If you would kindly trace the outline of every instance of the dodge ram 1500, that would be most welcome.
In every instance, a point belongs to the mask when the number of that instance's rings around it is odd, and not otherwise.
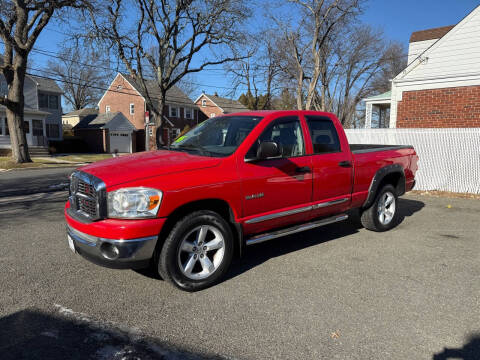
[[[386,231],[397,224],[399,197],[414,187],[418,158],[412,146],[366,145],[350,145],[341,124],[333,114],[313,111],[253,111],[226,115],[209,119],[179,138],[166,149],[118,157],[84,166],[71,175],[69,199],[65,207],[69,247],[75,252],[95,263],[112,268],[139,268],[151,266],[160,276],[183,290],[194,291],[212,285],[226,273],[234,256],[241,256],[246,246],[345,220],[349,209],[359,209],[363,227],[375,231]]]

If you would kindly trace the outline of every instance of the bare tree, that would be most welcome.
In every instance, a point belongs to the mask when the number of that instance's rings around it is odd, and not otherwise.
[[[372,94],[385,92],[391,90],[391,80],[399,74],[407,65],[407,53],[403,44],[398,42],[391,42],[388,46],[383,56],[384,62],[382,67],[375,75],[372,80],[370,87]]]
[[[14,1],[0,1],[0,36],[4,44],[3,62],[0,67],[8,87],[8,93],[6,98],[0,98],[0,104],[6,106],[7,119],[10,135],[12,151],[12,156],[15,162],[19,163],[31,161],[28,150],[27,140],[23,129],[24,109],[24,98],[23,89],[27,67],[28,57],[41,32],[47,25],[58,10],[67,7],[82,8],[88,5],[85,0],[14,0]]]
[[[64,93],[64,97],[74,110],[79,110],[97,103],[104,91],[100,90],[108,85],[108,79],[112,78],[113,72],[109,67],[109,61],[103,57],[103,52],[86,44],[73,42],[73,45],[65,46],[58,55],[56,60],[50,60],[45,71],[46,75],[60,80],[60,85]]]
[[[274,92],[278,90],[277,85],[278,76],[281,71],[280,64],[281,54],[282,50],[277,48],[278,37],[274,30],[262,30],[261,31],[247,35],[247,46],[242,52],[249,55],[248,57],[229,64],[226,67],[227,72],[232,76],[232,90],[230,95],[233,97],[239,88],[246,88],[246,93],[241,95],[243,100],[238,99],[251,110],[261,110],[272,109],[272,100]]]
[[[336,31],[344,26],[360,12],[361,0],[288,0],[288,2],[296,4],[304,16],[298,26],[292,29],[290,25],[286,25],[277,19],[277,23],[283,33],[290,60],[290,69],[294,69],[294,74],[297,84],[297,109],[311,109],[317,93],[317,87],[323,71],[327,65],[326,50],[327,42],[335,36]],[[325,84],[323,84],[322,94],[326,91]],[[307,83],[305,92],[304,83]]]
[[[228,51],[230,44],[239,41],[238,27],[250,13],[244,1],[234,0],[140,0],[136,1],[122,0],[107,0],[105,17],[99,20],[96,15],[92,17],[97,35],[112,44],[117,54],[131,75],[136,78],[146,96],[146,103],[154,118],[156,129],[156,142],[158,147],[161,143],[161,135],[164,122],[162,118],[166,92],[188,74],[199,72],[211,65],[223,64],[237,59],[236,55]],[[147,67],[154,69],[155,77],[160,97],[156,98],[148,91],[146,75],[148,71]],[[127,11],[129,23],[125,21]],[[134,24],[133,28],[127,23]]]

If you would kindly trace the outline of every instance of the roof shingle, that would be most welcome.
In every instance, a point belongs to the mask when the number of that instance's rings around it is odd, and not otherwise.
[[[223,109],[224,113],[232,113],[245,111],[249,111],[249,109],[239,102],[235,100],[230,99],[218,96],[219,95],[213,94],[214,95],[204,94],[219,107]]]
[[[167,91],[165,100],[166,104],[170,104],[182,106],[187,106],[191,105],[193,108],[194,104],[193,101],[179,88],[175,84]],[[156,81],[152,80],[145,80],[147,90],[151,98],[155,99],[159,98],[161,94],[160,89]],[[143,90],[142,84],[131,76],[126,74],[121,75],[144,97],[146,97],[146,94]]]
[[[27,75],[29,76],[37,83],[38,87],[39,90],[49,92],[55,93],[62,94],[63,92],[55,81],[55,80],[44,77],[41,77],[33,75]]]
[[[440,39],[456,26],[457,25],[449,25],[451,26],[447,26],[429,29],[413,32],[410,38],[410,43],[428,40]]]

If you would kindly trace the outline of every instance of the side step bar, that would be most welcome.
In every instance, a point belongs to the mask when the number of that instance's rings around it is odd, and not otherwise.
[[[246,245],[251,245],[260,243],[280,237],[304,231],[334,223],[348,219],[348,214],[342,214],[331,217],[303,224],[297,225],[283,229],[277,230],[272,232],[260,234],[247,239],[246,241]]]

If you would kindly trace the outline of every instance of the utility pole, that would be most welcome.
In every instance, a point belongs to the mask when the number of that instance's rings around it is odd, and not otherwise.
[[[148,151],[149,149],[150,136],[149,135],[149,113],[147,110],[145,113],[145,151]]]

